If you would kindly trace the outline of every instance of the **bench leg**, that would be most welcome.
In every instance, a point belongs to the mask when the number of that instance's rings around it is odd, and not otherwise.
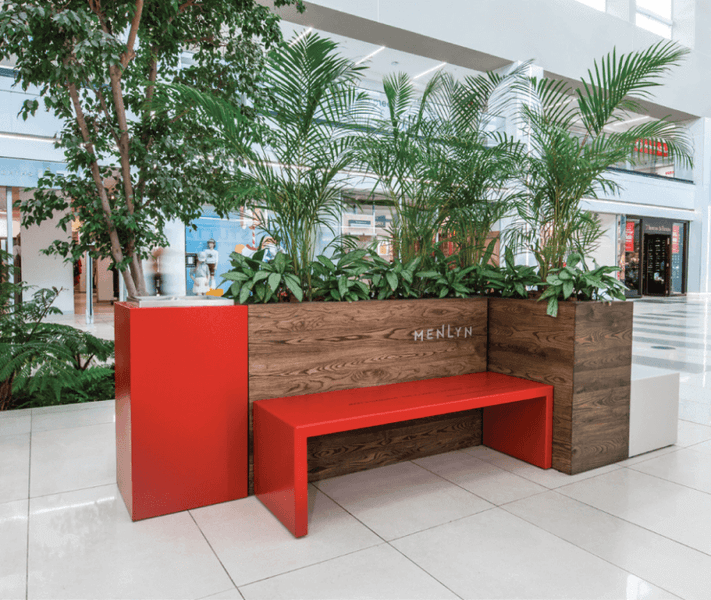
[[[256,401],[253,406],[254,457],[254,480],[256,496],[282,523],[296,537],[306,536],[308,529],[308,487],[306,438],[264,409]]]
[[[545,469],[551,468],[552,452],[552,431],[553,395],[551,391],[546,397],[492,406],[483,409],[483,445]]]

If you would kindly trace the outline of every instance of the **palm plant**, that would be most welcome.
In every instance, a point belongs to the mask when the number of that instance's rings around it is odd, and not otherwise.
[[[384,77],[383,88],[387,104],[387,118],[374,117],[370,120],[368,134],[359,140],[359,160],[365,170],[376,175],[378,185],[394,208],[393,221],[389,231],[392,238],[394,255],[404,263],[418,257],[426,263],[430,260],[441,221],[441,214],[439,210],[441,188],[439,181],[446,156],[433,110],[433,104],[442,88],[442,77],[439,73],[429,81],[422,94],[417,94],[414,84],[406,74],[399,73]]]
[[[311,271],[320,230],[326,228],[334,233],[341,214],[341,195],[349,180],[343,173],[352,164],[354,139],[359,135],[358,124],[366,109],[365,94],[357,89],[356,84],[364,68],[340,56],[335,42],[310,33],[282,46],[270,56],[264,80],[273,101],[262,115],[272,131],[260,136],[255,148],[248,148],[255,138],[241,124],[239,114],[216,98],[183,86],[169,86],[196,104],[221,130],[227,143],[233,147],[236,156],[248,155],[244,168],[238,172],[232,190],[236,203],[254,208],[265,217],[258,224],[266,234],[274,239],[290,260],[293,271],[300,280],[308,298],[312,300]]]
[[[476,264],[487,254],[487,239],[497,222],[512,210],[516,192],[510,184],[518,173],[525,151],[523,145],[509,137],[492,129],[494,119],[511,111],[516,96],[510,92],[520,85],[526,63],[507,75],[493,73],[465,78],[461,83],[450,77],[444,77],[442,101],[437,103],[442,136],[445,141],[446,159],[443,163],[444,174],[440,179],[441,199],[442,232],[455,244],[461,267]]]
[[[268,212],[269,219],[261,226],[287,253],[311,300],[311,264],[314,259],[319,231],[325,227],[334,232],[341,213],[341,193],[348,180],[341,174],[351,164],[353,143],[357,134],[351,126],[356,124],[365,109],[365,96],[354,87],[363,69],[338,54],[336,42],[309,33],[281,49],[269,61],[266,81],[274,96],[274,111],[269,116],[276,133],[250,165],[246,181],[255,207]]]
[[[611,129],[610,125],[626,121],[630,112],[646,114],[640,101],[650,99],[652,88],[661,85],[660,79],[689,52],[671,42],[661,42],[643,51],[617,56],[615,51],[605,57],[583,78],[581,87],[575,88],[566,82],[549,79],[530,79],[528,104],[523,108],[523,122],[529,132],[532,151],[526,159],[518,198],[516,227],[510,230],[507,241],[519,250],[531,251],[538,263],[540,277],[545,280],[550,270],[562,268],[568,255],[573,252],[584,256],[594,249],[602,233],[598,219],[581,209],[582,197],[596,198],[599,193],[614,193],[620,188],[607,170],[620,161],[633,157],[633,150],[640,139],[666,143],[670,156],[691,164],[691,151],[688,133],[679,124],[665,120],[646,122],[623,131]]]

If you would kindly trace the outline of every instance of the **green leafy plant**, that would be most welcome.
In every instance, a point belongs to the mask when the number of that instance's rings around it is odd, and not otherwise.
[[[55,288],[37,290],[31,299],[27,299],[20,303],[11,302],[8,291],[26,291],[27,286],[21,283],[10,283],[4,279],[0,296],[0,410],[22,407],[113,398],[114,371],[112,366],[105,364],[113,355],[114,343],[66,325],[42,322],[47,316],[62,313],[52,305],[60,291]]]
[[[327,301],[352,301],[369,299],[370,291],[362,277],[370,270],[370,262],[366,259],[367,251],[362,249],[347,251],[340,249],[333,253],[331,259],[320,254],[312,264],[312,271],[314,276],[312,279],[313,291],[315,298],[322,298]]]
[[[424,288],[424,295],[441,298],[450,297],[468,297],[472,295],[472,290],[468,283],[469,274],[476,269],[478,265],[471,265],[462,269],[455,254],[447,258],[438,247],[434,252],[433,266],[430,270],[418,272],[417,276],[422,280]]]
[[[418,298],[420,294],[416,287],[416,271],[420,264],[422,258],[418,257],[412,259],[406,263],[401,262],[397,257],[391,263],[378,255],[375,251],[371,251],[371,265],[367,275],[370,281],[371,296],[375,299],[382,300],[392,298]]]
[[[493,294],[504,298],[528,298],[528,289],[535,286],[539,286],[543,283],[537,273],[536,266],[516,265],[514,255],[510,247],[505,250],[505,257],[504,266],[500,267],[488,267],[485,274],[487,281],[486,285]]]
[[[442,88],[442,76],[438,73],[427,84],[422,94],[417,94],[415,85],[406,73],[397,73],[383,78],[383,89],[387,103],[387,118],[381,118],[379,106],[368,123],[367,134],[359,138],[357,156],[362,168],[376,176],[378,184],[393,207],[393,220],[389,232],[392,238],[395,257],[406,263],[419,256],[423,265],[428,265],[442,218],[438,208],[441,204],[441,189],[438,170],[447,162],[434,110],[434,105]]]
[[[246,257],[237,253],[231,253],[230,257],[233,270],[221,275],[223,279],[220,285],[226,281],[233,282],[223,296],[233,298],[240,304],[277,302],[288,297],[289,292],[299,301],[303,301],[303,293],[300,280],[294,273],[292,264],[284,253],[279,252],[272,261],[263,261],[266,249],[258,250],[252,257]]]
[[[561,80],[531,79],[529,88],[530,96],[522,111],[522,125],[530,134],[531,151],[522,164],[520,183],[522,189],[516,201],[517,221],[509,231],[507,243],[532,253],[538,263],[540,276],[546,280],[551,270],[561,269],[570,252],[587,256],[598,244],[602,231],[598,218],[581,208],[582,197],[597,198],[599,193],[613,194],[620,188],[607,170],[622,160],[634,160],[633,151],[640,140],[664,141],[671,157],[691,164],[690,134],[682,125],[665,120],[649,121],[624,129],[631,114],[647,114],[642,102],[652,98],[651,91],[689,51],[672,42],[663,41],[644,50],[618,56],[614,51],[594,66],[578,87]]]
[[[247,205],[259,215],[268,215],[259,222],[260,229],[273,238],[288,257],[292,271],[299,279],[308,299],[312,299],[311,264],[315,258],[319,232],[325,229],[334,232],[340,219],[342,191],[349,182],[344,173],[353,162],[353,144],[357,134],[354,128],[365,109],[365,94],[355,86],[364,68],[339,55],[337,43],[310,33],[294,39],[271,54],[265,71],[265,84],[273,100],[262,116],[274,128],[251,153],[244,169],[236,173],[230,190],[233,201]],[[238,122],[238,115],[230,105],[211,95],[181,87],[180,94],[198,105],[223,133],[222,137],[238,151],[244,147],[244,128]]]
[[[64,126],[54,143],[64,152],[65,173],[47,174],[39,180],[37,193],[21,202],[24,224],[40,223],[60,214],[59,227],[64,228],[76,217],[83,223],[79,242],[55,241],[48,250],[75,259],[87,252],[111,259],[123,275],[129,295],[146,295],[142,261],[154,247],[168,245],[164,233],[165,222],[178,218],[187,223],[198,217],[207,202],[224,214],[232,208],[225,190],[237,157],[232,147],[226,148],[212,126],[190,103],[162,98],[156,82],[176,82],[217,94],[238,113],[246,128],[257,130],[257,107],[263,105],[270,93],[260,81],[267,53],[282,40],[277,14],[254,0],[230,0],[151,2],[140,0],[85,1],[81,0],[4,0],[0,12],[0,59],[13,61],[16,82],[25,90],[34,85],[42,98],[26,100],[19,114],[25,119],[35,114],[42,103]],[[275,0],[274,7],[291,5],[304,12],[301,0]],[[187,50],[193,60],[179,62]]]
[[[434,104],[436,121],[443,148],[442,163],[436,170],[441,199],[439,209],[442,234],[454,244],[462,267],[479,263],[489,244],[496,244],[488,238],[499,220],[511,212],[518,189],[513,183],[519,173],[526,147],[497,129],[501,117],[512,112],[518,99],[512,92],[520,86],[529,63],[523,63],[506,75],[492,73],[456,80],[448,75],[443,76],[442,90]]]
[[[614,299],[625,300],[626,285],[610,274],[620,270],[616,267],[600,266],[588,271],[580,254],[570,254],[566,266],[551,270],[544,284],[546,288],[538,301],[548,300],[547,314],[553,317],[557,317],[559,301],[569,299],[610,301]]]

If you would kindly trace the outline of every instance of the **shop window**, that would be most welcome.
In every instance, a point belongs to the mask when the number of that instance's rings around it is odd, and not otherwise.
[[[672,225],[671,252],[671,294],[681,294],[685,293],[684,278],[685,249],[686,245],[686,223],[676,222]]]
[[[637,296],[640,292],[640,247],[641,237],[640,220],[628,218],[624,222],[624,259],[621,266],[623,270],[624,278],[624,282],[628,289],[625,295],[632,296]]]

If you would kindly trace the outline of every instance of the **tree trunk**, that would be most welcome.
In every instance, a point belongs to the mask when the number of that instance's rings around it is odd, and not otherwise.
[[[3,381],[0,381],[0,411],[4,411],[9,409],[11,404],[12,396],[12,387],[14,379],[14,373],[9,378]]]

